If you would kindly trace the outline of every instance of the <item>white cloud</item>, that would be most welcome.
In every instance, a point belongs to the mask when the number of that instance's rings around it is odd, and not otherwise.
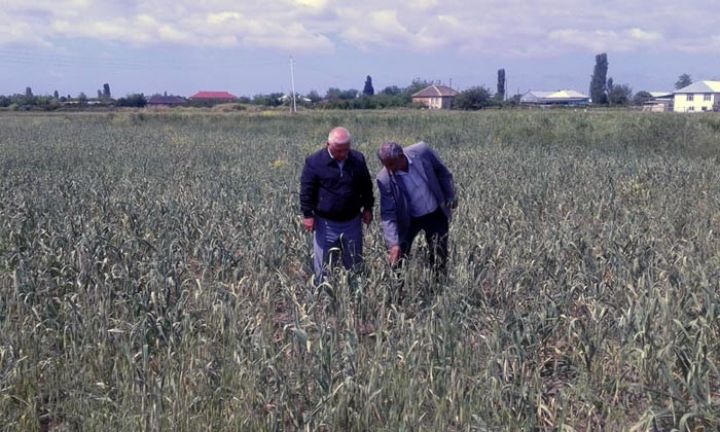
[[[384,0],[265,0],[261,2],[229,0],[95,0],[4,0],[0,15],[0,43],[51,44],[65,38],[81,38],[114,41],[138,45],[174,44],[195,46],[258,47],[289,51],[331,52],[338,41],[369,51],[380,47],[421,52],[443,50],[459,53],[485,52],[503,56],[549,56],[566,52],[631,51],[645,50],[719,53],[720,32],[714,19],[720,15],[720,3],[709,0],[697,0],[692,7],[681,7],[673,0],[655,0],[651,6],[640,0],[609,0],[602,2],[591,0],[484,0],[478,3],[459,0],[399,0],[392,2]]]
[[[216,13],[211,13],[207,15],[207,21],[208,25],[225,25],[229,23],[242,23],[243,19],[244,19],[243,15],[237,12],[231,12],[226,11],[222,12]]]
[[[328,6],[328,0],[295,0],[294,3],[299,6],[306,7],[317,10],[319,9],[323,9]]]
[[[9,22],[4,25],[0,26],[0,44],[5,44],[25,42],[35,45],[44,43],[43,38],[39,38],[33,35],[33,28],[30,24],[21,22]]]
[[[355,10],[345,10],[340,13],[351,24],[340,32],[341,37],[350,44],[358,46],[364,49],[368,50],[377,45],[398,47],[416,43],[418,35],[413,33],[398,20],[397,12],[393,10],[381,10],[370,12],[366,15],[359,13]]]
[[[573,47],[594,52],[601,51],[612,51],[623,52],[632,51],[651,44],[662,39],[662,35],[656,32],[649,32],[638,29],[616,30],[600,30],[590,31],[574,29],[562,29],[551,31],[548,36],[550,41],[565,47]]]
[[[639,41],[650,42],[655,42],[663,39],[662,33],[657,32],[647,31],[637,28],[633,28],[628,31],[629,35],[634,39]]]

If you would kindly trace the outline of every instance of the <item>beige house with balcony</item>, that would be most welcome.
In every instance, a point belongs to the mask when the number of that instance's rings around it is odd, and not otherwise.
[[[673,107],[673,112],[692,112],[715,111],[720,110],[720,81],[699,81],[674,92]]]
[[[450,109],[452,106],[455,98],[459,93],[455,90],[449,87],[441,85],[431,85],[412,95],[412,102],[422,104],[431,109]]]

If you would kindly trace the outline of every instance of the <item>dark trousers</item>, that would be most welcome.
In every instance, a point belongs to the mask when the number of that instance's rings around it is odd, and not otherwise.
[[[416,218],[411,218],[411,223],[409,232],[406,241],[401,244],[401,251],[404,258],[410,253],[413,241],[420,231],[424,231],[426,240],[429,247],[429,262],[433,269],[445,274],[448,254],[448,240],[449,224],[446,214],[439,208],[433,212]]]

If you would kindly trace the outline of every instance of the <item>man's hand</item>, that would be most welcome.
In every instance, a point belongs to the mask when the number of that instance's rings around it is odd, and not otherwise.
[[[452,210],[454,210],[456,209],[458,205],[458,201],[457,197],[447,201],[446,203],[446,207]]]
[[[303,224],[306,230],[306,231],[310,232],[314,231],[315,221],[314,217],[303,218]]]
[[[401,257],[401,249],[399,245],[395,245],[390,248],[389,255],[389,260],[391,265],[396,265],[399,261]]]
[[[372,222],[373,218],[373,214],[371,210],[364,210],[362,214],[362,221],[367,225],[368,225]]]

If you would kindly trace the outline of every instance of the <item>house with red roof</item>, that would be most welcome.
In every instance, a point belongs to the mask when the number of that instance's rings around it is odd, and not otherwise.
[[[455,98],[459,93],[455,90],[447,86],[441,85],[431,85],[412,95],[412,101],[426,106],[431,109],[447,109],[451,108]]]
[[[191,101],[200,102],[223,103],[231,102],[235,101],[237,97],[228,92],[224,91],[200,91],[195,94],[189,98]]]

